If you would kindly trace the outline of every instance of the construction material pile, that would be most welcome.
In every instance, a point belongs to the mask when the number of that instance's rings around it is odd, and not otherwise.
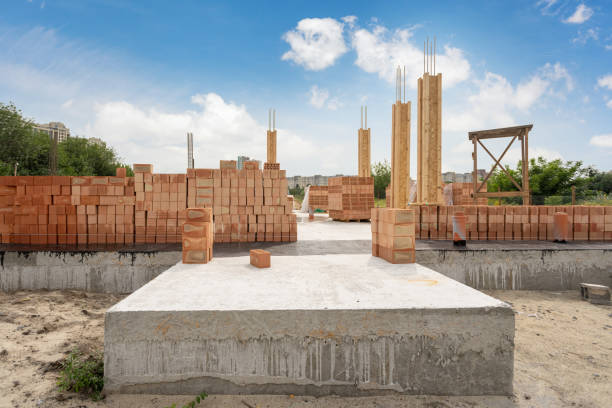
[[[21,176],[0,176],[0,239],[2,243],[28,244],[120,244],[143,243],[180,243],[188,207],[211,208],[215,218],[215,242],[297,241],[297,225],[291,203],[287,202],[287,182],[284,170],[259,170],[257,162],[246,162],[243,170],[237,170],[234,162],[222,163],[222,169],[189,169],[188,174],[154,174],[152,164],[134,164],[134,177],[126,177],[125,169],[117,168],[117,177]]]
[[[333,177],[328,179],[328,197],[329,215],[332,219],[346,221],[353,220],[365,220],[370,219],[371,213],[371,209],[374,208],[374,186],[372,177]]]
[[[466,240],[554,240],[554,216],[557,211],[568,215],[568,240],[583,241],[599,241],[603,240],[612,241],[612,206],[472,206],[464,206],[410,205],[415,212],[416,224],[416,239],[448,240],[452,239],[452,216],[458,212],[463,212],[466,217]]]
[[[464,183],[454,182],[450,184],[450,188],[452,193],[452,205],[487,205],[489,200],[485,197],[478,197],[475,203],[471,195],[474,188],[472,183]],[[487,190],[486,183],[482,188],[481,192],[486,192]]]
[[[182,227],[182,262],[193,264],[204,264],[212,260],[213,254],[213,216],[211,208],[188,208],[186,211],[186,219]]]
[[[8,176],[0,177],[0,233],[2,243],[45,245],[52,244],[121,244],[134,242],[134,206],[135,200],[134,179],[125,177],[125,169],[117,169],[118,177]]]
[[[328,211],[328,186],[317,186],[313,185],[309,187],[308,204],[310,208],[315,209],[319,209],[324,211]]]
[[[410,209],[378,208],[372,208],[371,213],[372,251],[373,256],[380,257],[394,264],[415,263],[415,234],[416,222],[414,210]]]

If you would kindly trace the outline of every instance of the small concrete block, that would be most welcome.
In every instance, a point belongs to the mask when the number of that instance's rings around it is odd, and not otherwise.
[[[580,284],[581,295],[583,300],[587,300],[591,303],[596,304],[611,305],[611,299],[610,288],[607,286],[595,284],[581,283]]]
[[[271,264],[270,252],[264,250],[258,249],[250,250],[250,264],[259,268],[269,268]]]

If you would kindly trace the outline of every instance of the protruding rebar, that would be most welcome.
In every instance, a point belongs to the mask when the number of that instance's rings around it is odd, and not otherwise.
[[[369,128],[367,126],[367,104],[365,107],[365,129]]]
[[[272,130],[276,130],[275,123],[275,109],[273,109],[273,121]]]
[[[433,71],[434,77],[436,74],[436,68],[435,70],[436,62],[436,38],[434,35],[434,42],[433,59]]]

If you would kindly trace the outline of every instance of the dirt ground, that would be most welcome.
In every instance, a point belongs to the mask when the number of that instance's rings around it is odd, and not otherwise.
[[[516,313],[516,339],[514,389],[514,397],[461,397],[407,396],[355,398],[286,396],[211,396],[198,406],[205,407],[336,407],[438,407],[612,407],[612,307],[592,305],[579,299],[579,292],[486,291],[491,295],[512,304]],[[188,396],[111,395],[97,403],[75,394],[58,392],[55,384],[58,376],[58,362],[76,347],[89,354],[103,349],[104,311],[119,300],[119,296],[63,291],[37,291],[33,292],[0,293],[0,407],[164,407],[176,402],[178,406],[190,400]]]

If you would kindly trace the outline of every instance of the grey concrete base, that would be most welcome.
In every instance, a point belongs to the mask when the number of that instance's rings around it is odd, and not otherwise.
[[[0,253],[0,291],[33,290],[41,289],[54,290],[83,290],[93,292],[120,293],[131,293],[157,276],[180,260],[180,252],[136,252],[34,251],[28,252],[8,251]]]
[[[330,395],[335,394],[351,396],[393,393],[450,395],[510,395],[512,391],[514,334],[514,313],[508,305],[420,265],[394,265],[368,255],[273,256],[271,269],[258,269],[250,265],[248,257],[216,258],[207,265],[176,265],[110,309],[105,316],[105,387],[109,392],[137,393],[194,394],[205,390],[210,393],[244,393]]]

